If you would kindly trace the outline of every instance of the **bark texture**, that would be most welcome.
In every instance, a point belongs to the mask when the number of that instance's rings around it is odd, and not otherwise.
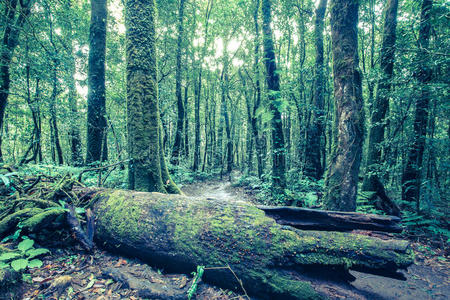
[[[107,160],[106,133],[106,107],[105,103],[106,99],[105,90],[105,72],[106,50],[106,33],[107,11],[107,0],[91,0],[91,15],[90,34],[89,41],[90,45],[88,69],[88,97],[87,120],[87,142],[86,163],[90,163],[94,162]]]
[[[328,190],[325,200],[326,208],[330,210],[347,211],[354,211],[356,207],[358,176],[361,159],[363,136],[363,103],[360,71],[358,67],[358,54],[357,29],[359,0],[333,0],[331,4],[331,22],[333,58],[334,92],[336,116],[335,123],[337,138],[327,175],[327,182]]]
[[[160,160],[159,135],[160,118],[158,101],[156,46],[155,25],[156,5],[154,0],[127,0],[126,5],[126,12],[125,16],[126,26],[126,37],[127,43],[126,47],[127,67],[127,106],[128,152],[130,157],[129,172],[129,188],[144,191],[166,192],[162,181]]]
[[[311,270],[330,272],[344,271],[349,268],[374,272],[392,272],[399,268],[405,268],[412,263],[413,256],[406,241],[392,241],[348,233],[304,231],[278,224],[261,210],[249,204],[200,198],[189,198],[183,196],[113,190],[105,190],[100,193],[94,209],[97,219],[95,238],[99,244],[128,255],[136,256],[145,261],[169,271],[190,273],[199,265],[210,267],[221,267],[229,265],[240,279],[248,292],[265,299],[321,299],[320,295],[316,292],[304,281]],[[239,285],[229,271],[225,269],[205,270],[205,280],[227,288],[239,289]]]
[[[182,47],[184,30],[183,23],[185,0],[180,0],[179,4],[178,17],[178,34],[177,43],[176,66],[176,92],[178,114],[175,137],[171,158],[171,163],[178,166],[180,153],[182,149],[182,139],[185,111],[182,95],[182,88],[181,84],[182,72]]]
[[[314,93],[310,123],[307,134],[307,139],[305,155],[305,175],[319,180],[323,174],[323,163],[321,159],[325,150],[325,146],[322,140],[324,132],[323,120],[324,116],[324,86],[325,82],[324,73],[324,56],[323,41],[324,19],[327,4],[327,0],[321,0],[316,10],[315,25],[314,29],[316,57],[315,66]]]
[[[161,137],[162,133],[158,101],[158,91],[155,24],[156,20],[156,4],[154,0],[128,0],[126,4],[126,11],[125,18],[126,28],[127,88],[127,116],[129,165],[129,188],[142,191],[177,193],[182,193],[171,179],[168,172],[162,147]]]
[[[369,133],[368,150],[366,169],[366,173],[363,185],[363,190],[368,191],[374,191],[382,197],[386,195],[384,191],[384,187],[377,174],[379,170],[379,163],[381,160],[382,142],[384,141],[384,136],[386,124],[385,119],[386,113],[389,107],[389,95],[391,88],[391,82],[393,73],[395,54],[396,33],[398,0],[389,0],[386,5],[382,46],[380,56],[380,62],[381,76],[378,82],[377,92],[371,116],[371,125]],[[382,205],[377,205],[377,209],[382,209]],[[389,202],[387,199],[384,203]],[[383,209],[385,211],[390,209]]]
[[[262,0],[263,34],[264,55],[266,70],[266,76],[270,105],[270,110],[272,114],[271,128],[272,140],[272,178],[273,184],[276,189],[284,189],[286,186],[286,179],[285,174],[286,170],[284,137],[281,114],[280,80],[277,72],[277,68],[274,49],[273,36],[271,25],[271,0]]]
[[[417,70],[415,72],[414,76],[419,85],[419,89],[415,106],[415,117],[413,127],[414,141],[410,148],[405,169],[402,176],[402,199],[411,202],[415,202],[416,207],[416,211],[420,211],[420,195],[421,173],[427,130],[429,102],[430,100],[430,90],[427,84],[432,80],[432,70],[430,67],[430,55],[428,49],[430,40],[431,26],[431,12],[433,0],[424,0],[422,4],[420,21],[419,38],[418,42],[419,47],[416,59]]]
[[[3,33],[0,50],[0,119],[0,162],[4,161],[1,149],[3,129],[4,119],[11,81],[10,78],[10,71],[11,63],[14,53],[19,41],[19,35],[30,12],[31,7],[35,1],[31,0],[26,0],[22,1],[12,0],[7,0],[5,7],[5,28],[2,29]]]

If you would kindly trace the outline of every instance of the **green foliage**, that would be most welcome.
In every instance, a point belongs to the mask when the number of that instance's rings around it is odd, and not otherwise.
[[[37,268],[42,266],[43,262],[35,257],[41,256],[50,252],[47,248],[34,248],[34,240],[22,236],[22,240],[12,252],[6,252],[0,255],[0,268],[5,268],[9,266],[16,271],[21,271],[27,268]]]
[[[191,300],[195,293],[197,289],[198,284],[200,281],[203,275],[205,267],[203,266],[197,266],[197,272],[194,272],[192,273],[194,277],[192,284],[188,291],[188,299]]]

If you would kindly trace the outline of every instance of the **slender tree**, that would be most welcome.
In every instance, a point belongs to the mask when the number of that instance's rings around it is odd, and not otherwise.
[[[337,129],[337,139],[332,156],[326,179],[328,189],[325,200],[325,205],[328,209],[344,211],[354,211],[356,207],[358,176],[361,160],[363,136],[363,103],[360,71],[358,67],[358,54],[357,31],[359,0],[332,0],[331,5],[331,27],[333,60],[334,92],[336,117],[334,125]]]
[[[271,0],[262,0],[263,32],[264,57],[266,69],[266,76],[270,105],[270,110],[272,114],[271,126],[272,144],[272,182],[274,187],[281,190],[286,187],[285,160],[285,149],[281,113],[280,81],[276,63],[273,39],[273,35],[271,25]],[[274,191],[278,193],[282,191]]]
[[[107,10],[107,0],[91,0],[91,18],[89,42],[90,45],[88,71],[88,96],[87,119],[87,142],[86,163],[90,163],[107,160],[106,127],[106,109],[105,100],[106,100],[105,89],[106,34]]]
[[[366,174],[364,180],[362,189],[366,191],[375,191],[382,201],[383,205],[377,205],[379,209],[383,209],[386,213],[398,215],[400,212],[386,194],[384,187],[378,175],[378,167],[381,160],[382,143],[384,139],[386,123],[385,117],[389,106],[389,95],[391,91],[395,54],[396,33],[398,0],[389,0],[386,5],[385,12],[385,19],[384,24],[382,46],[380,54],[380,69],[381,73],[379,79],[375,101],[372,106],[371,125],[369,132],[368,151],[366,165]]]
[[[416,68],[414,76],[419,84],[419,88],[417,98],[415,104],[415,115],[413,128],[414,138],[412,146],[410,147],[405,168],[402,177],[402,199],[411,202],[415,202],[416,206],[416,211],[419,212],[420,208],[420,196],[421,174],[426,135],[427,133],[428,113],[430,97],[430,90],[427,84],[432,80],[432,70],[430,67],[430,57],[428,48],[430,39],[431,27],[431,12],[433,0],[423,0],[421,9],[420,24],[418,43],[419,47],[416,58]]]
[[[30,12],[31,7],[34,2],[33,0],[25,0],[21,1],[15,0],[5,0],[5,27],[2,29],[3,33],[0,49],[0,162],[4,161],[1,148],[5,113],[8,99],[11,80],[10,75],[11,62],[16,48],[19,42],[19,35]]]
[[[184,121],[185,111],[182,95],[182,88],[181,84],[182,74],[182,58],[183,36],[184,31],[183,22],[185,0],[179,0],[178,21],[178,34],[177,43],[176,66],[176,73],[175,77],[176,83],[176,93],[178,114],[177,117],[177,122],[175,136],[175,140],[173,146],[171,158],[171,163],[175,165],[179,165],[179,159],[180,153],[182,149],[182,138]]]
[[[325,82],[324,75],[324,59],[323,40],[324,20],[327,4],[327,0],[320,0],[319,4],[316,10],[315,25],[314,31],[316,56],[315,65],[314,91],[310,124],[307,133],[307,139],[305,157],[305,174],[313,178],[318,179],[322,177],[324,169],[321,160],[326,147],[322,141],[324,132],[323,117],[324,119],[324,86]]]

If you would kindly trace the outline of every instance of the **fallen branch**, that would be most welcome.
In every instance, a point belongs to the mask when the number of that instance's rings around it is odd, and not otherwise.
[[[262,210],[269,216],[275,219],[278,224],[292,226],[296,228],[308,230],[341,231],[349,231],[359,229],[398,233],[402,232],[402,228],[399,224],[401,219],[395,216],[383,216],[371,214],[367,214],[352,212],[344,212],[330,211],[292,207],[258,206],[258,208]]]

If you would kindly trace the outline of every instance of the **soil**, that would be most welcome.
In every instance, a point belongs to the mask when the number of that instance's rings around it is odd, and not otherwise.
[[[187,299],[186,292],[192,283],[192,276],[181,274],[167,274],[162,270],[154,269],[137,260],[117,256],[97,249],[93,254],[86,254],[76,247],[65,249],[52,249],[52,255],[45,257],[43,267],[30,270],[27,282],[21,287],[22,295],[21,299],[127,299],[162,299],[148,296],[145,292],[147,287],[155,287],[174,294],[173,299],[180,299],[175,295],[182,295],[182,299]],[[450,299],[450,290],[449,261],[442,249],[431,248],[419,243],[411,243],[416,253],[416,262],[404,274],[407,280],[403,281],[351,271],[356,280],[350,283],[333,278],[332,274],[319,274],[318,279],[314,279],[310,282],[316,290],[326,295],[331,299],[359,299],[363,300],[382,299]],[[242,189],[233,187],[229,182],[219,181],[206,181],[183,186],[182,191],[189,196],[202,196],[230,201],[238,201],[253,202],[254,198]],[[195,299],[234,299],[250,299],[246,296],[200,282]],[[11,299],[9,295],[0,296],[0,299]],[[112,273],[120,274],[118,276],[110,275]],[[359,232],[364,235],[370,232]]]

